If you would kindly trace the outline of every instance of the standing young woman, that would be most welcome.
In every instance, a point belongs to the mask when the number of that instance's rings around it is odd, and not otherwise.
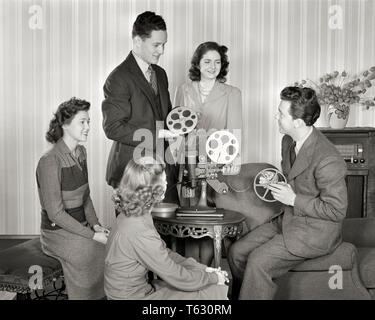
[[[108,230],[101,226],[96,215],[90,195],[86,157],[86,149],[78,144],[87,140],[90,119],[88,112],[91,103],[79,99],[73,98],[60,105],[50,123],[46,138],[53,146],[39,161],[36,172],[36,176],[39,196],[42,209],[41,226],[41,238],[42,250],[48,255],[54,257],[60,261],[62,265],[69,299],[80,300],[99,299],[104,297],[103,273],[104,269],[104,253]]]
[[[241,91],[237,88],[231,85],[225,84],[229,63],[227,55],[227,46],[221,46],[215,42],[205,42],[198,46],[193,55],[189,72],[189,81],[178,87],[175,95],[174,106],[181,106],[188,107],[199,113],[199,120],[197,128],[202,128],[206,130],[215,129],[219,130],[224,129],[242,129],[242,104]]]
[[[163,200],[167,184],[165,170],[165,164],[156,162],[154,158],[144,157],[136,161],[130,160],[126,167],[118,189],[116,191],[114,199],[119,214],[109,237],[106,250],[105,269],[105,291],[108,299],[184,300],[200,300],[227,299],[227,293],[228,287],[224,284],[228,280],[225,272],[202,265],[191,258],[187,259],[168,249],[155,228],[153,222],[151,211],[154,205]],[[148,281],[147,277],[148,271],[154,272],[161,280]]]
[[[199,119],[196,129],[204,129],[208,132],[215,130],[220,130],[227,129],[231,130],[236,129],[242,130],[242,102],[241,91],[237,88],[231,85],[225,84],[229,64],[227,54],[227,47],[213,42],[204,42],[198,46],[193,55],[189,72],[189,81],[179,86],[176,92],[174,103],[175,107],[180,106],[187,107],[197,112]],[[198,260],[205,264],[210,265],[213,258],[213,247],[212,240],[208,238],[200,239],[187,239],[185,247],[185,255],[194,257]],[[190,201],[190,205],[196,205],[199,200],[197,196]],[[185,205],[184,200],[180,195],[180,204]]]

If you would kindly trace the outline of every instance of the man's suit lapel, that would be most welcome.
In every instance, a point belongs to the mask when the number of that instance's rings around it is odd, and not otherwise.
[[[317,139],[317,132],[315,128],[313,126],[313,130],[312,132],[303,145],[300,151],[299,151],[295,161],[292,167],[291,168],[287,178],[289,182],[302,173],[305,169],[309,167],[312,157]],[[288,152],[288,161],[290,167],[290,152]],[[290,150],[291,146],[290,144],[287,149]]]
[[[155,115],[159,115],[160,118],[163,119],[158,110],[155,100],[155,95],[152,90],[153,90],[149,83],[147,81],[136,61],[132,54],[133,53],[130,53],[127,58],[127,65],[133,76],[134,80],[145,95],[148,99],[150,103]]]
[[[160,73],[161,72],[158,68],[154,68],[156,74],[157,80],[158,90],[160,98],[160,102],[162,111],[161,119],[163,119],[163,120],[167,117],[169,104],[168,87],[167,89],[166,82],[164,81],[162,81],[162,77]]]

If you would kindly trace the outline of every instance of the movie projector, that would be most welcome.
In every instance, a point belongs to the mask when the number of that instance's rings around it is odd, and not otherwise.
[[[234,175],[228,168],[235,160],[240,150],[240,145],[238,139],[231,132],[224,130],[215,131],[208,135],[206,131],[202,129],[196,129],[198,122],[198,114],[191,109],[184,107],[178,107],[171,110],[167,117],[166,122],[168,129],[175,135],[181,136],[180,141],[184,142],[178,150],[177,162],[180,166],[179,175],[179,183],[182,185],[180,194],[182,198],[195,198],[195,194],[200,190],[199,200],[197,204],[192,206],[183,206],[176,209],[176,217],[222,217],[223,213],[219,212],[215,207],[209,207],[207,203],[207,185],[211,186],[214,191],[218,193],[224,194],[228,192],[228,187],[225,183],[218,180],[218,174],[229,175]]]

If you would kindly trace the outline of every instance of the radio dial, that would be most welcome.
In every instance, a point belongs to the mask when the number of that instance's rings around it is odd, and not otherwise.
[[[353,163],[358,163],[358,159],[353,159]]]
[[[365,159],[361,158],[360,161],[360,163],[365,163]]]

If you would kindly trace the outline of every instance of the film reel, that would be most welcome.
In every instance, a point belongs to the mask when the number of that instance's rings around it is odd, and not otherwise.
[[[273,198],[269,188],[270,184],[277,183],[287,183],[287,179],[282,172],[274,168],[266,168],[261,171],[255,176],[254,181],[254,190],[257,196],[262,200],[266,202],[273,202],[278,201]]]
[[[176,134],[181,135],[189,133],[194,130],[198,122],[198,117],[197,113],[193,110],[189,108],[185,107],[177,107],[172,109],[168,115],[166,121],[167,126],[170,131]]]
[[[214,162],[218,164],[228,164],[232,162],[236,157],[239,151],[240,146],[237,138],[233,134],[228,131],[222,130],[218,130],[220,131],[216,131],[209,136],[206,142],[206,152],[209,158]]]

